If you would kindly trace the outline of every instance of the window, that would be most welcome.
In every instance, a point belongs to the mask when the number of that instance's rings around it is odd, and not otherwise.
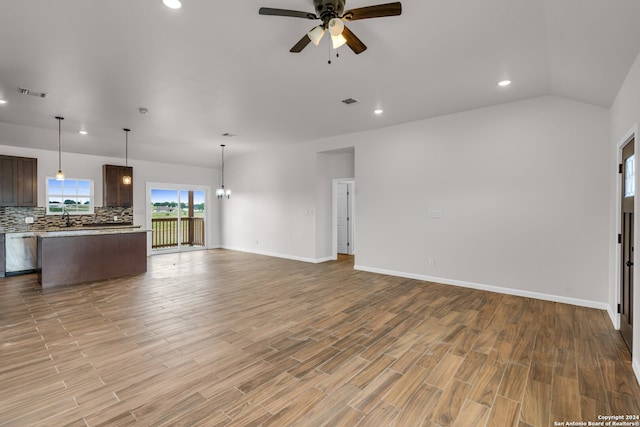
[[[631,155],[626,159],[625,164],[625,197],[635,197],[635,155]]]
[[[67,178],[63,181],[59,181],[51,177],[46,177],[47,206],[47,214],[61,214],[65,211],[72,215],[83,215],[93,214],[94,210],[94,182],[90,179],[81,179]]]

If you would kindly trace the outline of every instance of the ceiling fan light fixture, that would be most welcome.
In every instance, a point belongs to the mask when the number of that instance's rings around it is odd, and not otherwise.
[[[344,29],[344,24],[342,20],[338,18],[332,18],[329,22],[328,26],[330,34],[333,36],[337,36],[341,35]]]
[[[345,37],[341,34],[340,34],[336,36],[331,35],[332,41],[332,45],[333,49],[336,49],[344,45],[347,41]]]
[[[325,29],[321,26],[317,26],[307,33],[307,34],[309,38],[312,42],[314,45],[318,46],[325,32]]]

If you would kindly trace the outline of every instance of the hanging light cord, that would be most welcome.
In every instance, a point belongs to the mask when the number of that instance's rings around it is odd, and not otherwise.
[[[59,166],[58,170],[61,171],[61,120],[65,120],[63,119],[65,118],[59,116],[55,117],[58,121],[59,133],[59,139],[58,137],[59,143]]]
[[[221,186],[224,190],[224,152],[225,144],[223,144],[221,145],[222,149],[222,164],[221,168],[222,176],[221,182]]]
[[[125,166],[128,167],[128,134],[130,130],[125,128],[126,129],[123,129],[125,132],[126,145],[125,146]]]

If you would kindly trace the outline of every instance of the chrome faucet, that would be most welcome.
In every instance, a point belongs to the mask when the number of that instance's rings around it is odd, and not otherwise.
[[[64,210],[63,215],[62,213],[62,217],[64,220],[66,215],[66,227],[71,227],[72,225],[72,223],[70,219],[70,215],[68,211]]]

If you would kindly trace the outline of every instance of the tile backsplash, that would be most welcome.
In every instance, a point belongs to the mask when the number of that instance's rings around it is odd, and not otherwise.
[[[46,215],[46,209],[43,207],[0,207],[0,233],[11,232],[36,231],[42,231],[52,229],[56,229],[65,227],[66,221],[61,215]],[[118,217],[117,222],[133,222],[133,208],[105,207],[95,207],[93,215],[72,215],[71,220],[74,226],[86,224],[110,222],[114,222],[114,216]],[[24,219],[28,217],[33,218],[33,224],[27,224]]]

